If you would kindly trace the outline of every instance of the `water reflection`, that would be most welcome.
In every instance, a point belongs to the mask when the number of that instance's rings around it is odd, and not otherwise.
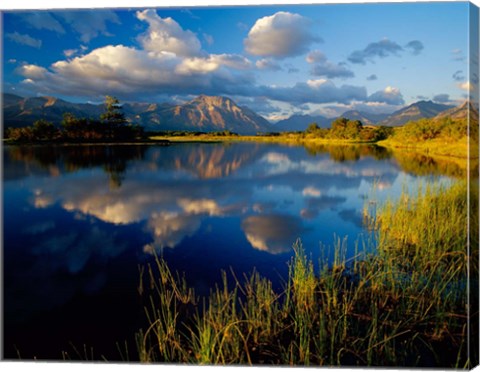
[[[244,147],[230,144],[191,144],[187,143],[185,144],[173,144],[159,151],[150,151],[144,165],[151,171],[157,171],[161,170],[175,173],[177,177],[188,175],[200,179],[207,179],[227,177],[234,174],[240,169],[254,162],[267,149],[259,144],[250,144],[248,151],[244,151]]]
[[[301,219],[297,217],[287,215],[273,214],[259,216],[255,215],[245,218],[242,222],[242,228],[245,233],[247,239],[253,248],[273,254],[285,253],[291,250],[293,241],[300,237],[305,230]]]
[[[83,220],[79,220],[56,208],[43,208],[37,211],[31,211],[25,204],[15,199],[5,200],[5,210],[9,216],[4,223],[4,259],[8,265],[4,272],[5,316],[13,325],[43,311],[48,311],[71,300],[76,294],[83,293],[93,294],[101,290],[106,280],[105,269],[111,260],[121,255],[128,247],[121,232],[113,231],[102,225],[92,225]]]
[[[406,184],[413,185],[427,177],[444,175],[461,176],[465,171],[459,161],[446,166],[443,160],[394,152],[371,146],[321,146],[309,149],[269,144],[238,143],[234,144],[182,144],[167,146],[100,146],[4,147],[4,276],[5,322],[11,325],[7,334],[7,343],[15,339],[18,326],[24,323],[29,335],[37,334],[39,339],[57,326],[39,313],[57,310],[65,317],[74,317],[80,328],[95,328],[92,334],[112,334],[111,329],[102,331],[121,303],[122,313],[144,314],[137,303],[138,264],[151,261],[153,252],[162,253],[174,270],[185,271],[189,282],[200,288],[208,288],[217,280],[220,270],[231,268],[238,273],[251,271],[254,267],[273,280],[277,281],[292,253],[292,245],[298,237],[314,259],[321,254],[320,243],[332,247],[334,236],[349,236],[351,245],[363,231],[361,212],[376,185],[376,198],[396,197]],[[101,298],[105,298],[105,315],[94,320],[86,316]],[[35,319],[36,332],[28,318]],[[122,319],[120,323],[126,325],[130,319]]]
[[[335,210],[337,206],[345,202],[347,199],[346,197],[334,196],[321,196],[317,197],[305,197],[305,208],[301,210],[300,215],[306,219],[314,219],[319,215],[321,210],[328,209]]]
[[[386,148],[374,145],[364,146],[366,145],[347,145],[307,144],[304,146],[309,154],[315,156],[322,154],[328,154],[332,160],[337,162],[356,161],[363,157],[368,156],[372,157],[377,160],[382,160],[390,158],[392,155],[391,151]]]
[[[440,176],[447,176],[455,178],[465,178],[467,175],[467,166],[469,165],[471,170],[475,176],[478,176],[478,158],[471,158],[468,165],[466,158],[444,157],[431,157],[427,155],[413,152],[402,151],[396,150],[393,154],[400,168],[404,171],[414,175],[423,176],[433,175]]]
[[[169,212],[157,213],[154,212],[148,220],[147,226],[153,237],[153,241],[144,246],[143,251],[151,254],[166,247],[174,247],[186,237],[193,235],[199,228],[201,223],[201,216]]]
[[[374,184],[381,191],[391,188],[402,178],[400,169],[416,175],[447,174],[452,177],[462,175],[464,171],[459,163],[448,163],[413,154],[393,153],[375,146],[319,146],[307,149],[307,157],[303,148],[253,144],[213,145],[188,144],[166,147],[131,146],[59,146],[51,148],[43,147],[6,147],[6,182],[29,176],[25,183],[31,205],[36,208],[48,208],[56,205],[73,214],[78,219],[89,217],[114,225],[126,225],[143,222],[143,231],[151,235],[151,241],[143,246],[146,252],[156,248],[174,248],[185,237],[195,235],[203,220],[213,217],[242,216],[242,228],[252,247],[269,251],[266,236],[253,228],[250,221],[256,221],[266,230],[272,230],[268,222],[275,213],[285,213],[300,219],[303,224],[312,224],[322,217],[322,211],[334,211],[335,217],[345,221],[355,221],[356,228],[361,228],[355,215],[364,202],[365,194],[358,191]],[[298,234],[302,229],[295,230],[300,224],[296,221],[288,221]],[[102,176],[103,171],[109,176],[107,184]],[[275,251],[288,251],[289,240],[284,248]],[[256,215],[271,217],[258,219]],[[92,169],[87,174],[82,169]],[[50,231],[56,227],[48,225]]]
[[[30,175],[35,175],[48,174],[52,176],[58,176],[63,173],[75,172],[81,169],[99,167],[103,169],[110,177],[110,185],[113,187],[120,187],[126,170],[128,162],[135,160],[142,160],[146,150],[146,146],[122,146],[100,145],[98,146],[10,146],[6,147],[6,153],[4,159],[4,179],[7,180],[19,178]],[[19,167],[19,163],[23,163],[23,169]]]
[[[256,159],[258,153],[262,150],[262,146],[258,144],[251,146],[248,152],[243,151],[242,147],[225,145],[219,146],[215,144],[211,146],[207,144],[206,146],[190,145],[188,153],[184,152],[176,155],[173,163],[177,170],[188,171],[202,179],[226,177],[234,173],[239,169],[245,166]]]
[[[346,222],[348,222],[352,223],[360,229],[363,225],[363,215],[358,210],[352,209],[344,209],[339,212],[339,216]]]

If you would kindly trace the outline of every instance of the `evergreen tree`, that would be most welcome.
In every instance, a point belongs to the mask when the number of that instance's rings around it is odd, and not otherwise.
[[[105,111],[100,117],[102,122],[107,125],[107,129],[108,137],[113,138],[117,132],[121,127],[125,126],[127,122],[118,99],[112,96],[106,96],[105,101]]]

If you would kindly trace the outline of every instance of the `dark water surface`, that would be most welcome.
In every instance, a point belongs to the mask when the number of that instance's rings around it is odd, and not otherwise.
[[[4,293],[4,358],[62,359],[62,350],[74,359],[95,359],[122,360],[128,344],[129,359],[136,360],[134,334],[145,322],[142,299],[138,292],[140,267],[153,260],[153,251],[162,254],[172,269],[185,272],[187,280],[198,294],[207,294],[210,287],[220,279],[222,269],[240,274],[256,270],[272,279],[279,289],[287,271],[287,263],[292,255],[292,245],[298,237],[314,260],[329,255],[335,238],[348,237],[348,257],[354,254],[355,242],[368,234],[362,226],[362,211],[369,198],[380,200],[397,197],[403,188],[433,177],[445,180],[462,172],[453,165],[445,166],[425,157],[395,158],[387,150],[371,147],[289,147],[273,144],[240,143],[236,144],[177,144],[169,146],[107,146],[3,147]]]

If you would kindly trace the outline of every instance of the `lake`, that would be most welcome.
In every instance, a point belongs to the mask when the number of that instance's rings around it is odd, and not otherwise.
[[[363,211],[366,205],[398,197],[404,188],[415,191],[419,183],[434,179],[445,182],[465,171],[454,163],[443,163],[428,157],[412,154],[401,157],[382,148],[370,146],[319,146],[315,148],[291,147],[275,144],[237,143],[180,143],[167,146],[141,145],[37,146],[27,147],[5,146],[3,150],[4,249],[4,356],[8,359],[60,359],[64,358],[83,359],[136,360],[134,334],[145,325],[144,302],[138,291],[142,266],[154,261],[154,252],[163,256],[171,269],[184,272],[187,280],[199,295],[206,295],[214,284],[220,281],[222,270],[241,276],[255,269],[272,280],[276,288],[281,288],[293,250],[292,246],[298,238],[315,262],[322,257],[331,260],[332,248],[336,240],[348,237],[346,255],[353,258],[357,246],[371,235],[363,226]]]

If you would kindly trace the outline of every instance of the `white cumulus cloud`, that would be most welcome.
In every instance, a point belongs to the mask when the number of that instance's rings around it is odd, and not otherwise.
[[[307,52],[312,43],[321,41],[321,39],[313,34],[310,28],[311,22],[309,19],[298,14],[286,12],[278,12],[273,15],[264,17],[257,20],[253,27],[249,31],[248,36],[244,41],[246,51],[251,54],[266,57],[283,58],[300,55]]]
[[[15,70],[21,75],[28,79],[43,80],[46,76],[48,72],[45,68],[38,66],[30,64],[26,64],[21,66]]]
[[[110,45],[94,50],[87,54],[67,60],[57,61],[47,69],[33,64],[24,65],[17,69],[18,73],[27,79],[29,84],[36,87],[43,94],[63,93],[68,95],[74,92],[79,96],[93,96],[98,97],[108,94],[114,94],[122,98],[138,97],[138,93],[146,95],[161,91],[165,93],[176,92],[183,92],[188,94],[213,92],[219,89],[238,89],[246,84],[251,84],[250,75],[235,74],[235,69],[244,70],[248,68],[249,62],[242,57],[234,55],[212,55],[203,57],[181,58],[170,52],[157,52],[142,50],[121,45]],[[184,75],[190,76],[187,80]]]
[[[250,68],[251,62],[247,59],[238,55],[223,54],[219,55],[211,55],[203,57],[192,57],[183,59],[180,64],[176,68],[176,72],[183,75],[200,74],[207,74],[217,70],[223,66],[229,67],[235,69],[242,70]]]
[[[192,56],[199,55],[201,51],[201,43],[197,37],[192,31],[183,29],[176,21],[171,18],[161,18],[155,10],[149,9],[143,11],[139,11],[135,14],[139,20],[146,22],[149,26],[146,32],[139,36],[138,40],[145,50],[156,52],[172,52],[179,56]]]

